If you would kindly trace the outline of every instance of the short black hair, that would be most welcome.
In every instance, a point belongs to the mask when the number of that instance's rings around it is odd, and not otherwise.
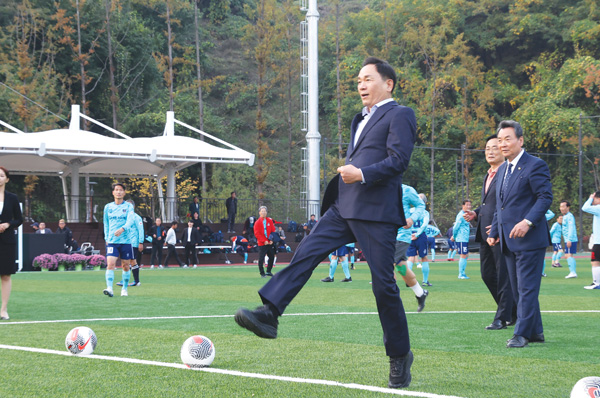
[[[524,137],[523,136],[523,130],[521,126],[518,122],[511,120],[504,120],[500,122],[498,126],[497,132],[498,134],[501,129],[508,128],[513,128],[515,132],[516,138]]]
[[[174,221],[171,222],[171,226],[175,226],[178,225],[178,222],[174,220]]]
[[[376,57],[369,57],[364,60],[362,67],[369,65],[374,65],[377,71],[384,80],[391,79],[393,82],[392,93],[397,83],[397,77],[395,72],[393,68],[390,64],[383,60]]]
[[[600,198],[600,191],[596,191],[594,195],[596,198]]]
[[[468,203],[472,203],[473,202],[469,199],[465,199],[464,201],[463,199],[462,205],[465,205],[468,201]]]
[[[114,190],[117,186],[121,186],[123,190],[127,191],[126,190],[126,186],[125,184],[120,182],[117,182],[112,184],[112,188],[113,192]]]
[[[560,204],[565,203],[566,203],[566,206],[570,208],[571,206],[570,202],[567,200],[561,200]]]
[[[498,135],[496,134],[494,134],[486,138],[486,143],[493,139],[497,139],[498,137]]]

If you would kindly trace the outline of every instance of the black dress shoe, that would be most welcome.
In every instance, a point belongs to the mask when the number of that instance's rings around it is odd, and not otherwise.
[[[522,336],[515,335],[510,339],[508,340],[507,344],[507,348],[522,348],[527,346],[528,344],[528,339]]]
[[[389,378],[388,387],[393,388],[400,388],[409,387],[411,380],[411,374],[410,369],[413,362],[414,357],[412,351],[409,351],[406,355],[397,357],[390,357],[390,371]]]
[[[270,272],[268,272],[264,275],[271,277],[274,275]]]
[[[535,334],[530,337],[529,342],[532,343],[544,343],[545,341],[544,334],[542,333],[538,334]]]
[[[429,292],[427,291],[429,290],[424,290],[422,296],[418,297],[416,297],[418,303],[418,307],[417,312],[421,312],[424,308],[425,306],[425,302]]]
[[[506,329],[507,326],[506,325],[504,321],[500,320],[494,320],[491,324],[485,327],[486,330],[497,330]]]
[[[278,321],[276,316],[271,311],[268,306],[264,305],[256,308],[253,312],[245,308],[240,308],[236,313],[234,319],[238,325],[254,333],[258,336],[264,338],[275,339],[277,336]]]

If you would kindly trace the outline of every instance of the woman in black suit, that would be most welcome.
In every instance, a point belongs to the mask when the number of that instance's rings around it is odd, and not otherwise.
[[[5,187],[9,180],[9,171],[0,165],[0,266],[1,288],[1,301],[0,320],[8,320],[7,306],[11,291],[11,275],[16,273],[17,269],[16,261],[16,245],[15,228],[19,227],[23,221],[22,215],[18,200],[16,195],[5,190]]]

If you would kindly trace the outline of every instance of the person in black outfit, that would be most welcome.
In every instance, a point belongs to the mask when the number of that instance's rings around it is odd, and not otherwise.
[[[189,220],[193,222],[193,226],[199,233],[201,232],[201,228],[203,224],[199,217],[199,213],[192,213],[192,218],[193,219]]]
[[[497,305],[497,310],[493,322],[485,328],[488,330],[497,330],[504,329],[516,319],[516,307],[513,302],[513,296],[508,275],[505,259],[501,252],[500,245],[491,246],[487,243],[488,231],[491,226],[496,208],[496,173],[504,161],[504,157],[498,146],[498,138],[495,133],[487,139],[485,150],[486,161],[490,164],[490,168],[484,178],[481,199],[481,205],[473,211],[469,211],[463,216],[468,222],[477,218],[477,226],[475,241],[480,243],[480,264],[482,278]]]
[[[198,213],[199,216],[200,212],[200,206],[201,198],[198,197],[200,196],[195,196],[193,197],[193,201],[189,206],[189,216],[192,217],[194,216],[194,213]]]
[[[235,217],[237,212],[237,204],[236,191],[231,192],[231,197],[226,200],[226,204],[228,223],[228,233],[235,233],[234,228],[235,221]]]
[[[188,220],[188,228],[185,228],[181,236],[181,241],[185,248],[184,262],[189,265],[194,264],[194,268],[196,268],[198,263],[197,251],[196,250],[196,245],[201,242],[201,237],[200,233],[198,229],[194,228],[194,224],[193,220]]]
[[[164,244],[164,238],[166,234],[165,229],[161,226],[162,222],[160,218],[156,218],[155,225],[150,228],[150,235],[152,238],[151,261],[151,268],[154,268],[155,260],[156,260],[159,267],[162,263],[162,252]]]
[[[18,199],[16,195],[5,190],[5,187],[9,180],[9,171],[0,165],[0,267],[1,289],[1,299],[0,320],[9,320],[7,308],[12,286],[11,275],[16,273],[17,269],[16,258],[16,244],[15,229],[19,227],[23,222],[23,218]]]
[[[69,253],[72,250],[77,250],[78,248],[77,242],[73,238],[73,234],[71,230],[67,227],[64,219],[60,219],[59,222],[58,227],[56,231],[57,234],[65,234],[65,243],[64,241],[65,249],[65,253]]]
[[[254,237],[254,224],[258,217],[253,216],[249,216],[245,221],[244,226],[242,233],[243,236],[247,239],[255,238]]]

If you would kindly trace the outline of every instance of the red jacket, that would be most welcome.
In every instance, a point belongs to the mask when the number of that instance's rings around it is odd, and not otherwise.
[[[258,246],[264,246],[269,239],[268,238],[270,234],[276,231],[274,224],[274,221],[270,218],[266,216],[267,226],[266,225],[267,232],[266,237],[265,235],[264,218],[259,218],[255,221],[254,228],[254,233],[257,240]]]

